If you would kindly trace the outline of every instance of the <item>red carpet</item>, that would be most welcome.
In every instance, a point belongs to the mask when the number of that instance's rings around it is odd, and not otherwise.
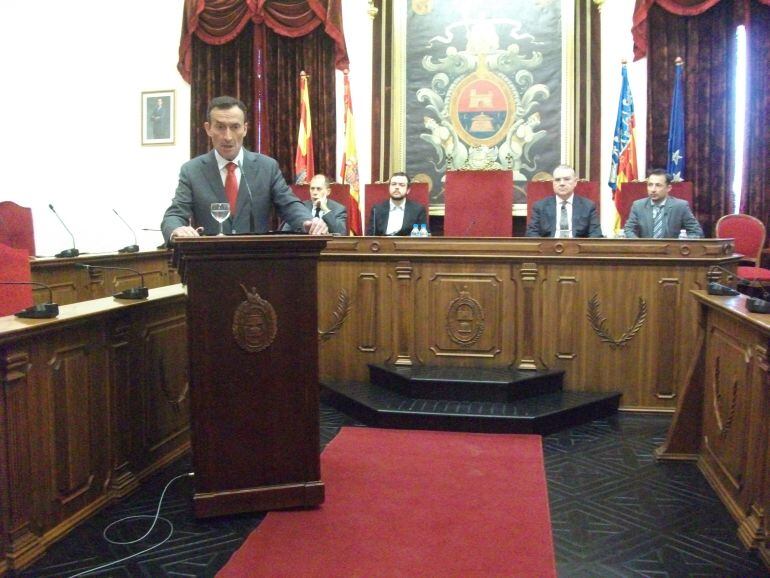
[[[541,440],[540,436],[343,428],[322,454],[322,478],[326,485],[326,502],[315,510],[271,512],[218,574],[219,578],[258,576],[282,577],[375,576],[518,576],[537,577],[556,576]]]

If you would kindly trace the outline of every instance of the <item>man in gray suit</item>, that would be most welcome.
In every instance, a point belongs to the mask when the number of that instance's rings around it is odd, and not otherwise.
[[[165,212],[161,226],[162,232],[167,243],[181,236],[215,235],[219,230],[219,225],[211,215],[211,203],[230,202],[231,215],[223,224],[225,233],[261,233],[269,231],[271,207],[275,207],[281,219],[290,225],[291,230],[313,234],[328,234],[328,227],[322,218],[312,218],[309,211],[293,193],[286,183],[275,160],[264,155],[248,151],[241,146],[248,129],[245,106],[240,100],[227,96],[213,98],[209,106],[204,128],[211,139],[213,150],[188,161],[181,167],[178,186],[172,204]]]
[[[326,175],[320,174],[315,174],[310,182],[309,189],[311,199],[303,203],[311,212],[313,216],[322,218],[327,225],[330,233],[334,234],[347,235],[347,210],[345,206],[328,198],[331,193],[331,184],[329,179]]]
[[[647,190],[648,198],[635,201],[632,205],[629,216],[624,227],[625,236],[629,238],[677,238],[681,230],[685,230],[688,238],[700,238],[704,236],[700,225],[692,213],[686,201],[669,196],[672,177],[662,169],[653,169],[648,173],[647,182]]]
[[[595,204],[589,199],[573,194],[578,182],[576,172],[572,167],[565,165],[560,165],[553,170],[553,183],[554,195],[537,202],[533,205],[525,235],[529,237],[603,237]]]

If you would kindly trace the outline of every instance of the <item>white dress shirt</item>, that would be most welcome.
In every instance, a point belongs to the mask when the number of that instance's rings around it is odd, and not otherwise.
[[[394,204],[392,200],[388,203],[390,207],[387,228],[385,234],[388,235],[393,235],[399,232],[403,226],[404,218],[404,211],[405,203],[398,205]]]

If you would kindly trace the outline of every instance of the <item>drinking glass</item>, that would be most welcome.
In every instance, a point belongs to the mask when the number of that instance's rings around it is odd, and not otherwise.
[[[219,222],[219,232],[217,236],[224,236],[222,223],[230,216],[230,207],[229,203],[211,203],[211,213],[214,219]]]

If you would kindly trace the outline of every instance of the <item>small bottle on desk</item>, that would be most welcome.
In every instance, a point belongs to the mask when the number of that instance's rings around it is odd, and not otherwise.
[[[419,225],[418,224],[414,224],[412,230],[410,234],[411,237],[419,237],[420,235]]]
[[[427,225],[425,224],[421,224],[419,234],[420,237],[426,238],[430,236],[430,235],[427,229]]]
[[[681,229],[678,236],[679,239],[687,239],[688,237],[686,229]]]

